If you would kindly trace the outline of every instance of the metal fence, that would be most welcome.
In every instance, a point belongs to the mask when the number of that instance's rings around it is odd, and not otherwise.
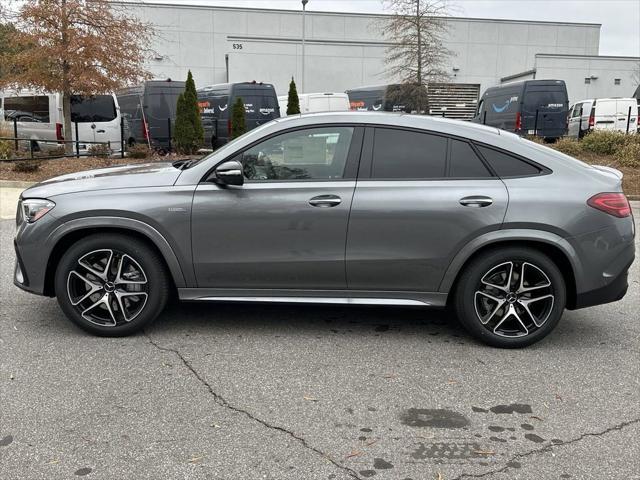
[[[89,141],[80,140],[78,132],[78,122],[74,122],[75,134],[75,140],[50,140],[38,138],[24,137],[18,136],[18,124],[17,119],[13,119],[13,131],[14,135],[10,137],[0,136],[0,140],[9,141],[13,143],[15,153],[21,151],[20,144],[28,144],[29,155],[21,157],[14,157],[7,159],[0,159],[0,161],[14,162],[33,159],[44,160],[66,158],[74,158],[98,156],[110,156],[112,143],[109,141],[105,142]],[[41,155],[40,143],[47,145],[51,144],[61,147],[65,147],[65,153],[59,154]],[[126,150],[126,142],[124,136],[124,119],[121,119],[120,126],[120,142],[115,142],[120,144],[120,157],[124,159]],[[81,151],[81,145],[104,145],[106,154],[92,152],[88,149]],[[66,153],[66,144],[73,144],[74,153]]]

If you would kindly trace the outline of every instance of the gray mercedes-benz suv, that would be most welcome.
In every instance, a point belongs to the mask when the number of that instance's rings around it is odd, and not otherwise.
[[[64,313],[81,328],[98,335],[127,335],[142,328],[159,315],[173,289],[182,300],[221,301],[259,301],[452,307],[467,330],[481,341],[500,347],[520,347],[540,340],[556,326],[565,308],[574,309],[619,300],[627,290],[627,272],[634,258],[634,225],[629,204],[621,190],[621,173],[611,168],[590,166],[565,155],[494,128],[437,118],[397,114],[337,112],[286,117],[258,127],[201,160],[114,167],[57,177],[23,191],[17,217],[15,284],[30,292],[56,297]]]

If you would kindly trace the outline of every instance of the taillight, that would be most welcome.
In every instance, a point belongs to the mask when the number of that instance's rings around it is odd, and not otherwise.
[[[521,118],[521,113],[519,112],[516,113],[515,126],[515,131],[520,131],[522,127]]]
[[[630,205],[626,197],[623,193],[599,193],[590,198],[587,202],[588,205],[599,210],[616,217],[622,218],[630,216],[631,212]]]
[[[143,136],[144,140],[148,140],[149,138],[149,134],[148,125],[145,119],[142,120],[142,124]]]
[[[589,119],[589,123],[588,124],[590,128],[593,128],[595,124],[595,119],[594,115],[590,115]]]
[[[64,140],[63,131],[63,125],[60,123],[56,123],[55,126],[56,138],[58,141],[62,141]]]

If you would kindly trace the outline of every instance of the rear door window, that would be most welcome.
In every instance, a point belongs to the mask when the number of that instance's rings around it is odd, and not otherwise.
[[[466,142],[452,139],[450,143],[449,177],[458,178],[486,178],[492,176],[481,160],[477,155],[470,144]]]
[[[445,177],[447,145],[447,138],[426,133],[395,129],[376,128],[374,137],[373,160],[371,177],[381,179],[420,179],[441,178]]]
[[[71,121],[81,123],[108,122],[114,120],[117,116],[115,104],[112,95],[99,95],[90,97],[74,96],[71,97]]]
[[[49,97],[44,94],[39,96],[5,97],[4,102],[5,120],[13,120],[14,117],[20,119],[17,121],[26,121],[48,123],[50,122],[49,109]]]
[[[145,115],[157,119],[166,121],[167,118],[175,119],[177,104],[178,97],[183,90],[183,88],[165,88],[160,87],[149,89],[147,96],[145,108]]]
[[[524,99],[524,111],[532,113],[543,110],[561,110],[564,108],[567,101],[567,96],[564,90],[555,88],[553,89],[527,89]]]
[[[518,158],[503,152],[482,146],[478,146],[479,151],[499,177],[512,177],[537,175],[542,172],[539,168]]]
[[[244,104],[246,117],[252,119],[269,119],[277,117],[276,113],[278,107],[276,95],[266,90],[263,91],[255,90],[241,90],[233,92],[235,98],[241,97]]]

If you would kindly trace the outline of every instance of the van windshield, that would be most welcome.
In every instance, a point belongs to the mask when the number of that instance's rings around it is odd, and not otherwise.
[[[534,112],[537,110],[547,109],[552,110],[560,110],[564,108],[567,100],[567,97],[565,92],[561,90],[533,90],[535,91],[527,90],[524,99],[524,110],[528,112]]]
[[[71,121],[80,123],[97,122],[106,122],[114,120],[117,116],[115,104],[112,95],[100,95],[89,97],[84,97],[75,95],[71,97]]]

